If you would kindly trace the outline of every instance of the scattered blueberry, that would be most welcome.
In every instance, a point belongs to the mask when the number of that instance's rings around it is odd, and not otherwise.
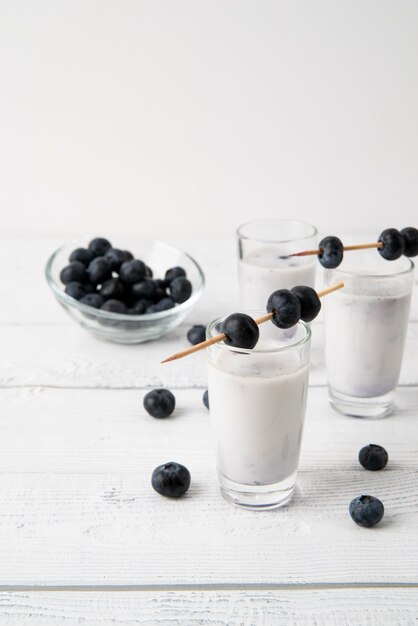
[[[250,349],[254,348],[258,341],[259,337],[259,329],[253,318],[246,314],[242,313],[234,313],[227,317],[222,324],[222,331],[226,336],[223,342],[228,345],[240,348]]]
[[[409,257],[414,257],[418,255],[418,229],[411,227],[406,227],[400,231],[402,236],[403,236],[405,245],[404,254]]]
[[[108,240],[104,238],[99,237],[94,239],[89,243],[88,248],[94,257],[98,257],[102,256],[111,248],[111,244]]]
[[[209,398],[208,389],[206,389],[203,394],[202,401],[203,399],[203,403],[208,410],[209,410]]]
[[[338,267],[341,263],[343,259],[343,253],[344,253],[342,240],[335,236],[327,236],[320,241],[319,246],[320,253],[318,254],[318,258],[323,267],[330,269]]]
[[[111,278],[112,274],[111,266],[109,262],[106,258],[102,256],[103,257],[96,257],[89,265],[88,270],[87,270],[90,282],[95,285],[102,284],[106,281]]]
[[[301,312],[300,319],[306,322],[310,322],[317,317],[321,308],[321,302],[316,291],[308,286],[297,286],[291,289],[291,291],[299,300],[301,307]]]
[[[101,308],[104,302],[103,298],[97,293],[90,293],[92,294],[87,294],[83,296],[80,300],[82,303],[95,308]]]
[[[190,282],[187,278],[183,277],[175,277],[170,283],[169,288],[170,294],[175,302],[182,303],[189,299],[192,292],[192,286]]]
[[[156,492],[163,496],[175,498],[182,496],[189,488],[191,480],[191,476],[189,470],[184,466],[175,462],[169,462],[157,467],[153,472],[151,482],[152,486]]]
[[[110,278],[102,284],[100,291],[100,295],[105,299],[116,299],[123,300],[126,294],[126,290],[124,285],[119,278]]]
[[[162,388],[160,389],[155,389],[149,392],[144,396],[143,405],[146,411],[152,416],[156,418],[165,418],[172,414],[175,407],[175,396],[167,389]]]
[[[88,266],[93,257],[92,253],[88,249],[84,248],[76,248],[71,254],[69,258],[70,263],[77,261],[81,263],[86,267]]]
[[[188,330],[187,334],[187,338],[189,342],[193,345],[195,345],[205,341],[206,335],[206,330],[205,326],[201,325],[194,325]]]
[[[71,282],[75,282],[84,283],[88,282],[88,276],[85,267],[82,263],[78,261],[73,261],[68,266],[64,267],[60,274],[60,279],[63,284],[67,284]]]
[[[372,527],[379,523],[383,517],[384,513],[384,505],[379,499],[373,496],[365,495],[361,495],[352,500],[349,506],[349,513],[354,522],[360,526],[368,528]]]
[[[122,264],[128,260],[126,257],[126,253],[120,249],[110,248],[105,252],[104,257],[109,261],[112,271],[118,272]]]
[[[145,277],[146,271],[146,267],[142,260],[135,259],[133,260],[124,262],[120,268],[119,274],[122,281],[128,283],[136,283],[143,280]]]
[[[67,284],[65,288],[65,293],[71,297],[77,300],[81,300],[85,295],[86,297],[86,292],[85,285],[81,284],[80,282],[72,281],[68,283]]]
[[[361,449],[358,456],[360,464],[367,470],[376,471],[383,469],[387,465],[388,461],[388,454],[386,450],[382,446],[374,444],[369,444]]]
[[[108,312],[124,314],[127,313],[127,308],[125,304],[121,301],[116,299],[110,299],[106,301],[105,301],[103,305],[101,306],[101,310],[108,311]]]
[[[145,299],[154,300],[157,293],[157,286],[155,281],[146,277],[145,279],[133,284],[131,288],[131,292],[134,297],[140,299],[140,298]]]
[[[384,259],[389,260],[395,260],[399,258],[403,253],[405,249],[406,240],[398,230],[394,228],[390,228],[383,231],[378,238],[378,242],[383,242],[384,246],[382,248],[378,248],[379,253]]]
[[[272,321],[278,328],[287,329],[295,325],[301,317],[301,304],[297,296],[287,289],[281,289],[272,293],[269,298],[267,304],[267,313],[273,313]]]
[[[165,277],[165,281],[166,281],[168,285],[173,280],[176,278],[181,277],[186,277],[186,273],[184,269],[181,267],[176,267],[170,268],[170,269],[166,271]]]

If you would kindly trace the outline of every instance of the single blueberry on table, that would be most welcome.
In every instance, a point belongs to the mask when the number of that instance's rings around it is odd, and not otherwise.
[[[259,329],[253,318],[246,314],[242,313],[234,313],[227,317],[223,322],[221,332],[225,334],[224,343],[228,345],[240,348],[249,349],[254,348],[258,341],[259,337]]]
[[[80,300],[80,302],[94,308],[101,308],[104,302],[103,298],[97,293],[93,293],[83,296]]]
[[[367,470],[376,471],[383,469],[387,465],[388,461],[388,454],[386,450],[382,446],[374,444],[369,444],[361,449],[358,456],[360,464]]]
[[[151,483],[154,490],[161,495],[167,497],[176,498],[181,496],[190,488],[191,476],[189,470],[184,466],[175,462],[170,462],[159,466],[153,471],[152,476]]]
[[[175,405],[175,397],[170,390],[163,388],[155,389],[149,392],[144,396],[143,403],[144,408],[151,416],[159,419],[168,417],[174,411]]]
[[[65,289],[65,293],[71,297],[77,300],[81,300],[86,294],[86,289],[84,284],[74,281],[67,283]]]
[[[124,251],[119,249],[111,248],[105,252],[104,257],[109,261],[112,271],[118,272],[122,264],[128,260]]]
[[[208,410],[209,410],[209,398],[208,389],[206,389],[203,394],[202,399],[203,403]]]
[[[148,299],[153,301],[157,293],[158,288],[156,282],[150,278],[146,278],[140,281],[133,284],[131,288],[131,294],[136,298]]]
[[[299,300],[301,307],[301,312],[300,319],[306,322],[310,322],[317,317],[321,309],[321,301],[316,291],[312,288],[308,286],[296,286],[291,289],[291,291]]]
[[[170,283],[169,288],[170,294],[174,301],[178,303],[182,303],[188,300],[192,292],[192,285],[188,279],[184,277],[178,277],[173,279]]]
[[[404,255],[408,257],[414,257],[418,255],[418,229],[411,227],[407,227],[399,231],[404,239],[405,246],[404,251]]]
[[[266,308],[268,313],[273,313],[272,322],[273,324],[282,329],[287,329],[295,325],[301,317],[301,304],[298,297],[288,289],[280,289],[271,294],[268,300]]]
[[[89,265],[88,270],[87,270],[90,282],[94,285],[102,284],[106,281],[111,278],[112,272],[110,264],[108,260],[104,257],[96,257]]]
[[[181,267],[177,266],[167,270],[165,274],[165,278],[166,284],[170,284],[169,283],[176,278],[182,277],[186,277],[186,271]]]
[[[146,272],[146,267],[143,261],[136,259],[129,261],[125,261],[121,266],[119,271],[119,275],[122,281],[128,283],[132,284],[141,281],[145,278]]]
[[[110,299],[106,301],[105,301],[103,305],[101,306],[101,310],[107,311],[109,312],[123,314],[127,313],[127,308],[125,304],[121,301],[116,299]]]
[[[343,259],[344,250],[342,241],[337,236],[327,236],[319,242],[319,251],[318,258],[322,266],[328,269],[333,269],[339,266]]]
[[[405,248],[405,240],[401,233],[397,229],[393,228],[390,228],[383,231],[378,238],[378,242],[382,242],[384,244],[382,248],[378,248],[378,252],[384,259],[389,260],[395,260],[399,258],[404,252]]]
[[[93,258],[92,254],[88,249],[84,248],[76,248],[70,255],[69,259],[70,263],[71,263],[76,261],[82,263],[86,268]]]
[[[111,278],[102,283],[99,294],[105,299],[115,299],[124,300],[126,294],[126,290],[124,285],[119,278]]]
[[[360,526],[368,528],[375,526],[376,524],[380,522],[384,515],[384,505],[378,498],[368,495],[361,495],[352,500],[349,506],[349,513],[354,522]]]
[[[192,345],[196,345],[204,341],[206,337],[206,330],[205,326],[201,325],[194,325],[188,330],[187,335],[188,340]]]
[[[89,278],[84,265],[78,261],[74,261],[67,266],[63,268],[60,274],[60,279],[63,284],[67,284],[71,282],[75,282],[84,283],[88,282]]]
[[[98,257],[102,256],[112,247],[110,242],[104,238],[98,237],[89,242],[88,248],[94,257]]]

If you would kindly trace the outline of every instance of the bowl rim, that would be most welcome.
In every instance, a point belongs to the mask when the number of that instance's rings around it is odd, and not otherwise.
[[[199,283],[189,299],[182,303],[178,304],[173,308],[158,312],[138,315],[121,313],[117,313],[106,311],[84,304],[65,293],[53,278],[52,273],[53,264],[60,252],[70,245],[85,244],[84,239],[78,238],[74,238],[58,247],[50,256],[47,261],[45,268],[45,276],[48,284],[57,299],[61,302],[80,311],[89,315],[95,315],[100,318],[113,320],[138,322],[141,321],[157,321],[168,318],[190,309],[198,300],[202,294],[206,283],[204,273],[198,262],[188,253],[183,250],[161,240],[147,239],[143,239],[139,241],[150,243],[158,244],[170,249],[187,257],[196,268],[198,273]]]

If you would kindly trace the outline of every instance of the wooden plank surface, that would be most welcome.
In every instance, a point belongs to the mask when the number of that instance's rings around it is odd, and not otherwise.
[[[418,594],[416,589],[384,589],[312,589],[284,591],[269,590],[259,591],[202,591],[132,592],[44,592],[38,593],[30,592],[0,593],[0,623],[4,626],[79,626],[81,622],[86,626],[130,626],[134,624],[142,626],[344,626],[351,624],[358,626],[416,626],[418,607]]]

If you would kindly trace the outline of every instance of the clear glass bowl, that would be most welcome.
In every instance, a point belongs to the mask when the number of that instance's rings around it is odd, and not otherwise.
[[[178,265],[184,268],[193,288],[191,297],[185,302],[165,311],[150,314],[134,315],[112,313],[88,306],[67,295],[59,278],[61,270],[69,263],[68,257],[75,248],[87,246],[92,237],[86,237],[79,239],[74,239],[56,250],[48,260],[45,271],[48,284],[56,298],[68,314],[84,328],[99,338],[118,343],[133,344],[158,339],[180,324],[196,303],[202,294],[205,282],[203,271],[195,260],[188,254],[174,247],[159,241],[132,241],[115,240],[117,248],[131,251],[135,258],[143,260],[153,271],[155,278],[163,278],[167,269]]]

